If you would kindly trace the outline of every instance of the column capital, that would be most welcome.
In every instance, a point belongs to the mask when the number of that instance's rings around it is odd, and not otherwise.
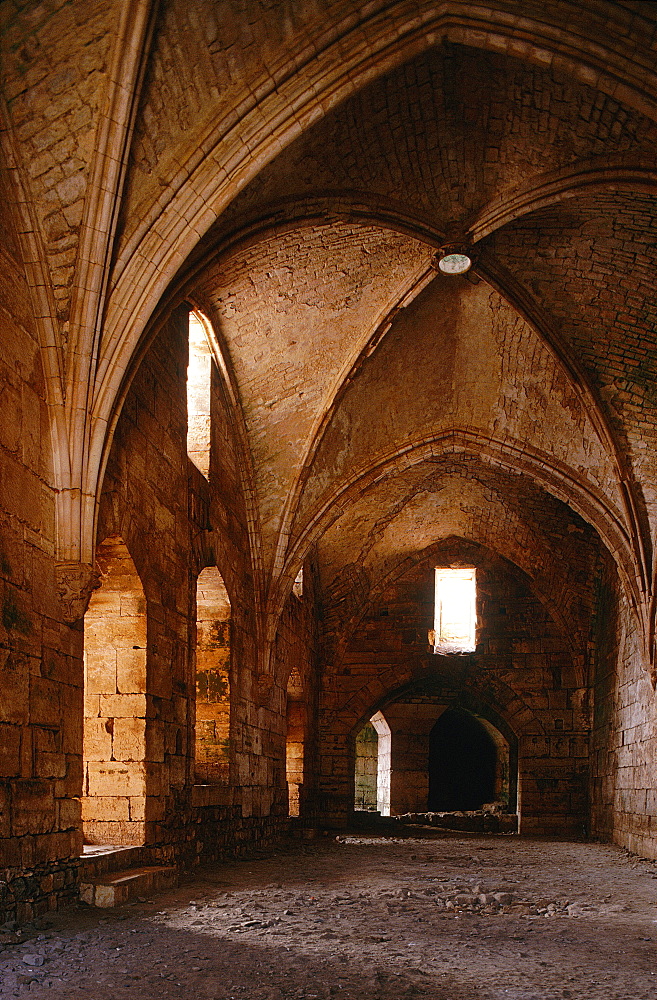
[[[58,593],[63,611],[63,620],[70,624],[74,623],[82,619],[87,609],[92,592],[100,586],[100,574],[93,565],[79,562],[58,562],[55,567],[56,583]]]

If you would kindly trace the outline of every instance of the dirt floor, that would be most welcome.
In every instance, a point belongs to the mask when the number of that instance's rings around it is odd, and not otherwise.
[[[84,907],[53,917],[51,927],[32,929],[29,941],[6,945],[0,953],[0,995],[99,1000],[182,998],[197,1000],[305,1000],[424,997],[442,1000],[544,1000],[548,998],[587,998],[603,1000],[655,1000],[657,996],[657,865],[631,857],[610,845],[528,841],[509,836],[419,834],[403,840],[356,835],[287,844],[262,857],[206,867],[174,892],[111,911]]]

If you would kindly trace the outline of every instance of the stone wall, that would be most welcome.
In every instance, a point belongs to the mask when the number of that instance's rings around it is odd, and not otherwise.
[[[432,726],[444,706],[460,706],[487,720],[516,748],[522,832],[580,835],[586,822],[589,724],[587,687],[573,665],[583,655],[556,626],[550,615],[532,593],[527,578],[510,564],[481,547],[453,539],[440,546],[383,592],[376,607],[369,607],[340,660],[328,665],[321,698],[319,803],[327,822],[346,823],[354,802],[354,739],[365,721],[380,708],[392,729],[392,807],[395,800],[395,729],[406,730],[394,713],[408,715],[412,704],[421,717],[412,721],[415,735],[407,733],[402,770],[426,783],[416,758]],[[478,608],[477,652],[439,657],[428,652],[427,632],[433,625],[433,566],[455,564],[477,566]],[[417,801],[417,786],[408,793]]]
[[[246,841],[272,835],[285,819],[285,705],[280,687],[261,682],[255,656],[253,584],[240,459],[227,401],[218,372],[213,371],[209,483],[191,463],[187,451],[186,384],[188,324],[186,307],[174,313],[146,354],[130,388],[118,425],[107,469],[101,506],[99,537],[116,532],[125,539],[147,596],[145,842],[188,864],[205,852],[212,856],[241,849]]]
[[[46,389],[26,286],[12,257],[0,248],[0,495],[0,912],[26,919],[56,905],[74,894],[76,860],[81,846],[79,793],[81,781],[82,723],[82,625],[63,622],[64,605],[59,600],[55,559],[55,506],[50,422],[46,408]]]
[[[405,698],[386,706],[385,717],[391,731],[391,788],[390,797],[392,814],[426,811],[429,786],[429,738],[431,730],[446,707],[422,699]]]
[[[196,629],[196,711],[195,734],[195,780],[199,783],[228,783],[230,762],[230,643],[231,613],[230,602],[220,574],[216,567],[207,567],[198,576],[196,600],[197,616]]]
[[[297,811],[302,823],[345,823],[353,808],[355,736],[380,708],[391,716],[392,791],[399,809],[424,797],[426,741],[435,714],[452,705],[477,715],[505,740],[524,832],[579,834],[585,827],[654,858],[657,844],[655,667],[645,650],[654,633],[654,598],[641,637],[631,604],[652,598],[657,510],[657,305],[653,295],[656,264],[654,4],[606,2],[436,4],[431,0],[246,4],[241,0],[170,0],[163,4],[56,0],[3,5],[0,67],[0,910],[25,917],[73,897],[83,824],[89,840],[146,842],[158,856],[192,863],[274,837]],[[432,559],[475,561],[480,571],[480,631],[475,655],[430,656]],[[215,336],[199,343],[206,367],[194,389],[196,420],[186,413],[188,321],[184,294],[213,321]],[[450,233],[469,233],[477,253],[466,277],[438,275],[435,253]],[[133,583],[111,585],[102,547],[120,539],[134,568]],[[93,583],[93,546],[103,584],[86,617],[86,713],[81,610]],[[195,600],[202,572],[221,575],[225,596]],[[288,592],[303,561],[307,582],[302,596]],[[603,544],[618,562],[624,585],[600,554]],[[594,765],[587,779],[592,705]]]
[[[649,668],[634,614],[623,604],[616,571],[607,560],[600,573],[596,609],[596,658],[592,744],[591,789],[591,834],[605,840],[612,840],[633,852],[652,859],[657,859],[657,793],[654,776],[657,759],[657,705]]]
[[[314,786],[316,771],[316,730],[317,726],[318,660],[317,586],[313,560],[309,557],[304,568],[302,588],[298,586],[288,597],[278,627],[274,651],[274,671],[281,685],[285,686],[287,716],[285,738],[286,770],[289,816],[300,816],[302,821],[312,823],[314,815]]]
[[[182,309],[175,312],[145,356],[131,385],[116,430],[105,476],[99,516],[98,539],[119,535],[124,541],[144,589],[146,621],[145,746],[145,796],[144,839],[147,844],[171,839],[170,823],[190,782],[191,768],[193,686],[190,643],[191,588],[186,425],[187,311]]]

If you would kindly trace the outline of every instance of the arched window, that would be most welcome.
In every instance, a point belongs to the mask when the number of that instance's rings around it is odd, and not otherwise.
[[[203,475],[207,478],[209,474],[211,438],[211,396],[212,354],[206,331],[206,323],[199,312],[189,312],[189,357],[187,375],[187,407],[188,415],[187,450],[189,457]]]

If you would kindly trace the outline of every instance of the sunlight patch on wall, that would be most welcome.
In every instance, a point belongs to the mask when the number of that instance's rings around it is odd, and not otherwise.
[[[188,414],[187,451],[190,458],[207,479],[209,475],[211,423],[211,378],[212,354],[203,323],[197,313],[191,312],[189,316],[189,358],[187,374],[187,404]]]

